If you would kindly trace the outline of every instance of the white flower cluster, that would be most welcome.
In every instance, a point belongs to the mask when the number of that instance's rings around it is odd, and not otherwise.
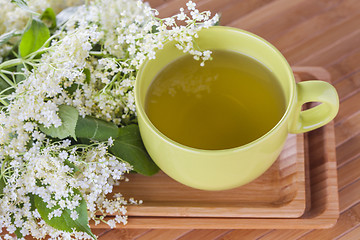
[[[48,215],[49,219],[61,216],[64,210],[69,210],[72,219],[79,218],[76,210],[83,196],[89,210],[89,217],[97,223],[101,220],[96,217],[96,211],[118,215],[107,224],[113,227],[118,223],[126,224],[126,205],[137,202],[131,199],[127,201],[119,194],[112,200],[107,199],[106,195],[112,192],[114,186],[132,167],[107,153],[107,145],[98,142],[85,147],[73,145],[69,139],[56,143],[39,130],[39,125],[60,127],[62,123],[57,113],[61,104],[75,107],[83,118],[87,115],[107,121],[111,121],[120,126],[136,121],[135,104],[133,90],[138,69],[146,58],[155,59],[157,49],[161,49],[166,41],[176,41],[179,49],[192,55],[203,62],[210,58],[210,51],[202,51],[193,44],[199,30],[215,24],[218,20],[218,15],[210,19],[210,12],[199,12],[191,0],[187,4],[189,15],[185,14],[184,9],[180,9],[180,13],[170,18],[160,19],[156,17],[157,12],[141,1],[133,0],[94,0],[86,6],[78,7],[77,12],[73,15],[62,29],[55,32],[50,45],[40,59],[22,59],[25,63],[25,79],[19,84],[14,83],[16,90],[2,102],[5,106],[0,110],[0,153],[1,181],[7,181],[0,196],[0,226],[5,227],[10,234],[19,230],[23,236],[31,235],[37,238],[42,238],[48,235],[53,239],[59,238],[68,239],[72,236],[81,239],[89,236],[76,232],[70,233],[57,230],[45,224],[38,211],[33,209],[31,202],[34,195],[39,196],[53,210]],[[18,8],[10,8],[8,1],[0,0],[0,33],[20,29],[25,25],[26,18],[21,17]],[[39,12],[56,1],[29,1],[29,6]],[[20,15],[14,18],[7,15],[18,11]],[[182,20],[186,25],[179,25]],[[0,51],[0,58],[5,53]]]
[[[26,11],[18,7],[14,4],[7,0],[0,0],[0,35],[4,33],[9,32],[13,30],[17,30],[19,31],[23,29],[29,19],[29,16]],[[84,3],[84,0],[67,0],[63,1],[53,0],[28,0],[27,3],[29,8],[33,11],[38,13],[42,13],[46,8],[51,8],[57,13],[63,9],[70,6],[76,6]]]
[[[0,35],[13,31],[21,32],[26,25],[30,17],[28,13],[24,10],[11,3],[10,0],[0,0]],[[66,0],[62,1],[54,0],[31,0],[27,1],[29,9],[33,11],[38,13],[42,13],[46,8],[51,8],[57,13],[63,9],[70,6],[76,6],[82,4],[85,0]],[[6,55],[12,48],[12,44],[16,43],[20,38],[14,38],[9,44],[5,44],[0,47],[0,64],[2,61],[2,56]]]
[[[193,55],[195,59],[202,59],[202,63],[210,58],[210,51],[201,51],[194,46],[193,41],[200,29],[210,27],[218,21],[218,14],[210,19],[210,11],[200,12],[194,8],[195,4],[190,1],[190,16],[185,15],[183,8],[180,13],[170,18],[162,19],[155,18],[156,12],[143,2],[132,0],[103,0],[93,2],[86,8],[80,9],[67,25],[67,34],[74,32],[77,38],[81,29],[89,32],[89,36],[97,40],[98,51],[93,49],[86,52],[89,56],[86,60],[86,67],[89,77],[88,82],[84,82],[86,78],[84,72],[81,79],[75,79],[76,83],[82,85],[72,97],[72,105],[76,107],[82,115],[91,115],[118,124],[127,123],[135,118],[135,102],[133,90],[137,70],[146,58],[155,59],[156,50],[162,48],[165,41],[176,40],[178,48]],[[176,21],[185,21],[185,25],[177,26]],[[83,59],[77,59],[73,62],[82,62]]]
[[[0,200],[0,226],[7,228],[8,232],[12,233],[18,228],[23,236],[30,235],[37,238],[43,238],[47,235],[53,238],[69,235],[65,232],[57,230],[45,224],[37,210],[32,210],[31,202],[34,195],[41,197],[49,209],[55,209],[48,214],[48,218],[60,217],[64,210],[70,210],[70,215],[75,221],[78,217],[78,213],[74,210],[79,206],[83,196],[90,211],[90,218],[98,221],[95,213],[97,209],[102,209],[109,214],[115,214],[119,223],[126,223],[126,210],[123,205],[127,203],[124,199],[118,197],[113,200],[106,200],[106,195],[112,191],[115,182],[124,178],[124,174],[132,169],[127,163],[121,162],[107,152],[107,147],[104,143],[91,146],[79,147],[70,145],[70,140],[48,144],[38,141],[25,153],[21,159],[9,161],[9,157],[3,165],[6,170],[7,184],[3,190],[3,195]],[[81,195],[77,194],[73,189],[78,189]]]

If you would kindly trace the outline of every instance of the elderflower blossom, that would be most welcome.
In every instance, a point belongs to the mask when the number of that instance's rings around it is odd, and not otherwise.
[[[0,19],[0,35],[4,33],[9,32],[13,30],[17,30],[19,31],[23,29],[29,19],[29,16],[26,11],[20,8],[13,4],[8,0],[0,0],[0,16],[2,16]],[[84,3],[84,0],[66,0],[62,1],[52,0],[30,0],[26,2],[28,6],[33,12],[41,13],[47,8],[52,8],[56,14],[65,8],[72,6],[77,6]]]
[[[11,3],[10,0],[0,0],[0,35],[13,31],[20,32],[24,29],[29,19],[29,14],[24,10]],[[50,8],[54,9],[55,14],[59,12],[63,9],[70,6],[75,6],[83,4],[84,0],[67,0],[63,1],[51,0],[29,0],[27,2],[28,6],[33,12],[42,13],[45,9]],[[0,63],[4,60],[1,58],[12,50],[12,44],[16,43],[20,39],[18,37],[11,40],[9,44],[5,44],[0,46]]]
[[[196,7],[196,3],[195,3],[191,1],[190,1],[186,3],[186,5],[189,11],[190,10],[196,10],[195,7]]]
[[[74,14],[63,27],[54,32],[48,50],[37,60],[31,61],[25,59],[24,72],[25,79],[14,87],[14,92],[5,98],[9,103],[0,110],[0,164],[5,170],[1,175],[7,182],[0,195],[0,224],[11,234],[19,230],[23,236],[31,235],[36,238],[48,236],[52,239],[89,238],[86,233],[61,231],[49,226],[41,217],[39,211],[32,206],[35,197],[41,199],[51,211],[47,215],[48,219],[58,218],[66,211],[70,212],[71,219],[76,220],[79,216],[76,210],[85,200],[88,211],[88,217],[98,223],[104,220],[95,215],[97,210],[105,214],[114,214],[115,218],[107,222],[110,227],[127,223],[126,205],[143,203],[132,198],[126,200],[119,192],[111,199],[106,197],[121,180],[127,180],[123,175],[133,169],[129,164],[111,155],[107,149],[114,144],[112,137],[105,142],[82,146],[73,145],[72,139],[55,140],[49,138],[41,131],[41,127],[59,127],[63,125],[58,113],[60,105],[67,105],[76,108],[80,117],[91,116],[121,126],[136,122],[135,100],[133,91],[137,72],[146,58],[152,59],[156,58],[156,51],[162,48],[165,42],[174,40],[179,50],[193,55],[203,65],[210,57],[211,51],[197,49],[193,40],[198,37],[197,32],[203,28],[207,28],[218,22],[218,16],[210,17],[210,12],[198,12],[195,2],[189,1],[186,5],[189,11],[188,16],[181,7],[180,13],[165,19],[159,19],[155,17],[158,13],[147,4],[137,0],[94,0],[86,6],[79,6]],[[8,1],[0,0],[0,29],[0,33],[23,29],[29,16]],[[62,7],[77,5],[79,1],[34,1],[29,1],[29,8],[39,13],[48,7],[54,7],[58,13]],[[0,64],[11,47],[11,42],[0,47]],[[185,25],[180,25],[177,21],[183,21]]]
[[[77,151],[64,152],[69,148],[69,144],[66,139],[65,141],[51,144],[46,146],[45,142],[38,142],[25,153],[23,158],[9,163],[10,167],[14,172],[7,178],[8,183],[3,190],[4,195],[0,202],[0,215],[5,217],[0,219],[0,225],[5,226],[10,233],[21,227],[25,229],[34,237],[43,238],[48,234],[55,236],[61,236],[64,232],[56,230],[49,226],[45,225],[40,221],[40,216],[37,211],[31,211],[30,195],[36,195],[42,198],[47,204],[48,209],[58,205],[58,208],[48,214],[49,219],[60,216],[65,209],[71,210],[71,218],[77,219],[78,214],[74,209],[80,205],[81,197],[73,190],[76,189],[83,195],[89,209],[92,210],[91,218],[96,219],[95,212],[98,209],[105,209],[106,212],[113,214],[120,214],[117,218],[126,221],[126,210],[123,206],[127,201],[119,198],[112,200],[106,199],[106,195],[111,192],[115,181],[123,179],[125,173],[132,169],[127,163],[119,162],[115,157],[108,154],[106,150],[108,145],[98,143],[96,147],[86,147]],[[26,164],[27,168],[20,171],[21,165]],[[12,218],[19,219],[19,221],[12,222]],[[21,208],[15,207],[20,204],[24,204]],[[41,185],[38,184],[41,178]],[[42,232],[38,230],[44,228]],[[27,222],[23,221],[25,217]]]

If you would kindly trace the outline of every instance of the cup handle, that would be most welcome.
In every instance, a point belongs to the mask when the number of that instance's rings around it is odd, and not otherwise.
[[[290,124],[289,131],[291,133],[301,133],[313,130],[322,126],[334,119],[338,111],[339,107],[339,100],[338,95],[335,88],[330,84],[326,82],[317,80],[311,80],[309,81],[299,82],[296,87],[298,99],[295,108],[292,124]],[[319,102],[320,104],[314,107],[307,110],[301,111],[302,105],[308,102]]]

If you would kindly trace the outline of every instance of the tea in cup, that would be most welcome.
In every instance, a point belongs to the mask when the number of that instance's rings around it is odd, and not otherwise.
[[[296,83],[290,66],[278,50],[269,43],[258,36],[242,30],[228,27],[212,27],[200,31],[195,43],[202,49],[212,51],[212,60],[207,61],[203,67],[191,56],[177,49],[174,42],[168,42],[163,49],[157,51],[156,59],[145,61],[138,72],[135,88],[135,97],[140,131],[145,147],[156,164],[168,175],[178,181],[191,187],[206,190],[225,190],[243,185],[257,178],[269,168],[280,154],[288,134],[306,132],[322,126],[332,120],[337,113],[339,105],[337,93],[333,86],[323,81],[309,81]],[[321,104],[309,110],[301,111],[301,106],[307,102],[320,102]]]
[[[228,149],[244,145],[257,139],[273,128],[281,119],[285,111],[285,98],[280,86],[271,71],[255,59],[239,53],[223,50],[213,50],[212,59],[203,66],[189,54],[177,59],[168,65],[155,77],[148,90],[145,101],[145,113],[155,127],[167,137],[183,145],[198,149],[215,150]]]

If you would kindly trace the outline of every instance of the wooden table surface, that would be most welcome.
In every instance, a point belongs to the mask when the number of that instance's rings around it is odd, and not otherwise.
[[[335,121],[336,150],[337,154],[340,216],[336,225],[330,229],[316,230],[278,230],[274,229],[238,230],[228,230],[216,229],[210,230],[188,229],[175,230],[163,229],[94,229],[94,233],[98,235],[100,240],[113,239],[137,239],[141,240],[194,239],[209,240],[222,239],[226,240],[237,239],[287,239],[330,239],[353,240],[360,239],[360,0],[199,0],[195,0],[200,10],[209,10],[221,13],[221,24],[240,28],[250,31],[264,38],[276,46],[284,55],[292,66],[323,66],[331,75],[333,84],[337,89],[340,99],[340,109]],[[180,7],[184,7],[187,0],[149,0],[151,6],[159,10],[160,16],[164,17],[175,14]]]

